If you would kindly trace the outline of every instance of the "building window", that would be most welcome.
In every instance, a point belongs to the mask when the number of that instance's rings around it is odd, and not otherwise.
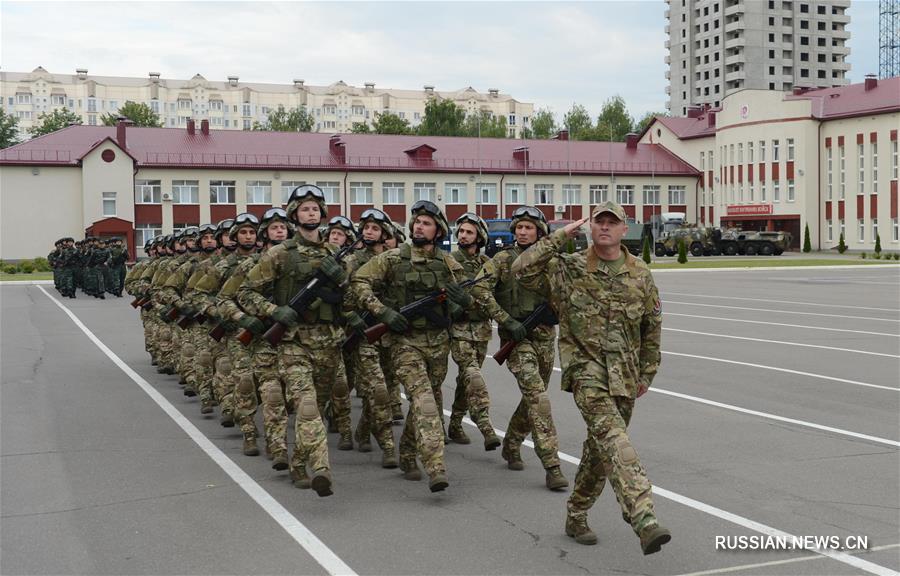
[[[871,194],[878,194],[878,165],[877,146],[877,142],[871,142],[871,151],[872,179]]]
[[[293,190],[298,187],[306,184],[306,181],[281,181],[281,204],[286,205]]]
[[[772,140],[772,162],[778,162],[780,158],[779,151],[780,145],[779,140]]]
[[[766,202],[767,200],[767,196],[766,183],[764,182],[760,182],[760,201],[762,202]]]
[[[737,148],[738,152],[738,163],[743,163],[743,143],[739,143]]]
[[[840,187],[839,190],[840,194],[839,197],[842,201],[845,197],[846,185],[845,160],[845,151],[844,146],[839,146],[838,150],[839,162]]]
[[[897,243],[900,239],[900,228],[898,228],[898,218],[892,218],[892,241]]]
[[[135,245],[141,248],[150,240],[162,234],[162,225],[158,223],[142,223],[135,225]]]
[[[829,242],[833,242],[833,221],[831,220],[826,221],[827,227],[827,241]]]
[[[246,186],[246,200],[247,204],[261,204],[270,205],[272,204],[271,181],[247,181]]]
[[[759,161],[761,162],[765,162],[766,160],[766,145],[765,141],[759,141],[759,157],[760,155]]]
[[[748,163],[753,163],[754,161],[754,146],[753,142],[748,142],[747,146],[748,156]]]
[[[858,184],[859,182],[858,191],[858,195],[862,195],[865,194],[865,167],[864,148],[864,144],[858,144]]]
[[[159,114],[160,110],[160,105],[159,101],[154,99],[150,101],[150,107],[153,112]]]
[[[136,180],[134,186],[136,204],[157,204],[161,203],[161,180]]]
[[[735,153],[734,144],[730,144],[729,147],[729,164],[732,165],[735,163]]]
[[[755,194],[754,185],[752,182],[749,182],[748,185],[749,200],[751,203],[754,202],[755,198]]]
[[[414,183],[413,192],[413,201],[426,200],[433,202],[436,200],[436,183]]]
[[[326,105],[324,106],[323,107],[323,113],[327,115],[335,115],[336,113],[336,105]]]
[[[199,181],[195,180],[174,180],[172,183],[172,195],[174,204],[199,204]]]
[[[18,93],[16,96],[16,104],[31,104],[32,100],[32,95],[29,93]]]
[[[773,202],[780,202],[780,180],[773,180]]]
[[[209,100],[209,111],[222,111],[224,106],[223,101],[219,100]]]
[[[537,184],[535,187],[535,205],[553,205],[553,192],[554,184]]]
[[[891,142],[892,148],[892,179],[897,180],[898,178],[898,142],[895,140]]]
[[[476,204],[489,205],[497,203],[497,185],[493,183],[482,183],[476,185]]]
[[[581,205],[581,200],[580,194],[581,192],[581,184],[562,184],[562,203],[568,205]]]
[[[210,182],[210,204],[235,204],[235,181],[214,180]]]
[[[845,220],[840,218],[839,223],[839,231],[840,235],[846,238],[845,233]]]
[[[826,148],[826,163],[827,185],[827,200],[831,200],[833,196],[833,157],[832,148],[828,147],[830,148]]]
[[[878,223],[877,218],[872,218],[872,231],[871,242],[875,243],[877,236],[878,238]]]
[[[242,105],[242,116],[251,116],[251,105],[248,103],[246,103]]]
[[[382,186],[382,200],[384,204],[405,204],[405,189],[404,191],[405,184],[402,182],[384,182]]]
[[[373,186],[372,182],[350,182],[350,200],[351,204],[372,204],[372,194]]]
[[[467,204],[467,185],[464,183],[446,183],[444,190],[445,202],[448,204]],[[511,185],[507,185],[507,191],[508,193]]]
[[[242,129],[248,132],[251,128],[251,121],[248,119],[244,119],[242,122]]]
[[[864,219],[860,218],[858,220],[858,240],[859,242],[863,242],[865,238],[865,236]]]
[[[643,185],[642,191],[643,205],[648,206],[655,206],[660,204],[660,185]]]
[[[634,205],[634,185],[617,185],[616,190],[616,202],[622,205]]]
[[[668,201],[669,205],[684,205],[686,196],[686,187],[682,185],[675,186],[671,184],[668,188]]]
[[[787,202],[795,202],[795,183],[794,179],[788,179],[787,196]]]
[[[55,106],[66,106],[66,95],[51,95],[51,104]]]
[[[524,203],[525,193],[525,188],[524,184],[512,183],[506,184],[506,204],[520,204]]]
[[[794,141],[793,137],[786,140],[787,146],[787,161],[793,161],[795,158],[794,153],[795,155]]]
[[[701,171],[705,170],[705,152],[700,151],[700,167]]]
[[[326,204],[340,204],[340,182],[336,181],[317,181],[316,184],[324,193]]]
[[[608,201],[608,185],[603,184],[601,185],[589,185],[589,198],[590,204],[595,205],[603,203]]]
[[[110,216],[116,216],[116,192],[102,192],[102,215],[107,217]]]
[[[88,117],[88,125],[95,126],[97,125],[97,115],[95,114],[89,114]]]

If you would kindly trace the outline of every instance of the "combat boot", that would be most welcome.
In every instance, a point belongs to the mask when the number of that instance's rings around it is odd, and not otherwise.
[[[656,524],[652,524],[643,528],[639,533],[641,547],[644,555],[649,555],[658,552],[664,544],[668,543],[671,539],[671,533],[667,529]]]
[[[266,439],[265,450],[265,455],[268,460],[272,460],[274,456],[273,455],[271,444],[268,438]]]
[[[347,430],[346,432],[342,432],[338,447],[339,451],[340,450],[346,451],[354,449],[352,435],[351,431]]]
[[[371,436],[367,433],[364,438],[357,435],[358,451],[363,453],[372,452],[372,447],[370,437]]]
[[[470,439],[466,434],[462,426],[461,419],[451,419],[448,428],[448,436],[451,441],[460,444],[467,445],[471,443]]]
[[[292,484],[295,488],[302,489],[309,489],[311,486],[311,482],[306,470],[306,466],[302,464],[302,466],[291,468],[290,473]]]
[[[492,451],[501,446],[501,440],[494,430],[492,426],[488,425],[484,426],[478,426],[484,437],[484,447],[485,451]]]
[[[201,402],[201,411],[200,409],[201,414],[208,414],[213,413],[214,409],[213,405],[211,400],[207,399],[202,399]]]
[[[257,438],[253,435],[248,434],[244,436],[243,447],[242,451],[244,455],[249,456],[256,456],[260,454],[259,449],[257,443]]]
[[[311,481],[311,486],[318,496],[323,497],[329,496],[333,494],[332,488],[332,481],[329,469],[325,468],[325,469],[316,470]]]
[[[284,449],[278,450],[277,451],[273,449],[272,453],[273,455],[273,459],[272,468],[277,471],[282,471],[288,468],[288,460],[286,452]]]
[[[392,418],[393,422],[397,423],[404,420],[404,416],[400,405],[398,405],[393,408]]]
[[[223,411],[221,415],[220,422],[221,426],[226,428],[230,428],[235,426],[234,416],[231,411]]]
[[[382,460],[381,467],[387,469],[393,469],[398,467],[397,458],[396,459],[395,449],[392,447],[384,450],[382,454]]]
[[[430,491],[433,493],[445,490],[449,485],[448,479],[446,473],[440,472],[430,476],[429,487]]]
[[[401,458],[399,466],[403,474],[404,479],[412,481],[419,481],[422,477],[421,470],[419,469],[415,459],[409,460]]]
[[[587,524],[586,519],[577,519],[567,514],[565,525],[565,531],[568,536],[574,538],[577,543],[584,545],[596,545],[598,541],[597,535],[591,530]]]
[[[569,484],[567,479],[563,475],[559,466],[556,466],[546,469],[546,486],[553,491],[561,491],[568,487]]]
[[[524,463],[521,458],[519,445],[514,447],[505,438],[502,443],[502,448],[501,455],[503,459],[507,461],[507,465],[508,469],[513,470],[520,471],[524,469]]]

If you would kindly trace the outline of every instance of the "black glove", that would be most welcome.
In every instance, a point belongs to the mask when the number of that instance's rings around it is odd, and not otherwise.
[[[349,328],[354,332],[360,335],[364,333],[367,328],[367,324],[359,314],[355,312],[351,312],[346,318],[346,323]]]
[[[283,305],[285,306],[279,306],[271,313],[271,319],[286,326],[295,326],[299,321],[299,317],[296,311],[289,306]]]
[[[500,324],[503,329],[508,332],[514,341],[519,342],[525,339],[527,335],[527,331],[524,325],[514,318],[511,317]]]
[[[178,307],[180,314],[184,316],[192,317],[196,315],[197,311],[193,306],[189,305],[184,305]]]
[[[407,331],[409,327],[409,322],[402,314],[391,308],[386,308],[379,316],[379,320],[384,323],[393,331],[399,333],[403,333]]]
[[[449,283],[446,287],[446,292],[450,300],[464,309],[468,308],[472,304],[473,300],[471,296],[466,291],[466,290],[456,283]]]
[[[336,284],[342,284],[346,278],[346,272],[342,266],[333,256],[329,255],[320,262],[320,269],[324,275]]]
[[[238,321],[238,325],[256,335],[260,335],[265,332],[265,326],[257,317],[247,314],[246,314]]]

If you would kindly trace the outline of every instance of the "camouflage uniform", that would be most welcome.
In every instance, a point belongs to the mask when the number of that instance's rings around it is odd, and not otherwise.
[[[298,325],[289,327],[277,349],[278,359],[277,377],[260,383],[264,402],[271,391],[284,385],[297,414],[295,422],[295,448],[291,463],[293,469],[305,469],[307,464],[313,469],[317,477],[328,476],[330,468],[326,433],[317,398],[317,383],[329,390],[344,387],[337,395],[350,397],[340,347],[343,340],[342,317],[339,303],[335,305],[326,301],[325,293],[340,294],[342,290],[329,281],[324,284],[321,295],[300,318]],[[285,306],[298,290],[316,274],[322,260],[336,251],[335,247],[329,244],[297,237],[286,241],[267,250],[249,273],[238,293],[238,301],[244,310],[259,317],[270,317],[279,306]],[[268,300],[264,294],[272,294],[273,300]],[[311,484],[316,488],[316,477]]]
[[[442,403],[441,386],[448,370],[449,339],[447,325],[438,325],[422,316],[409,321],[412,329],[402,334],[391,334],[391,353],[395,376],[405,389],[410,406],[400,444],[400,468],[406,472],[416,468],[416,452],[431,479],[446,474],[444,459],[444,438],[441,409]],[[438,248],[432,252],[405,244],[397,248],[382,253],[370,260],[357,271],[352,281],[352,287],[357,301],[377,317],[389,307],[395,310],[451,282],[458,282],[466,277],[460,264]],[[447,314],[438,306],[431,312],[435,316],[446,318]],[[375,293],[382,294],[383,302]]]
[[[651,486],[626,432],[639,386],[649,386],[657,372],[660,360],[661,315],[657,290],[648,267],[621,247],[625,260],[620,269],[613,273],[591,248],[570,255],[559,251],[568,239],[563,229],[541,240],[514,263],[513,268],[521,283],[546,295],[560,316],[560,349],[563,389],[574,393],[576,403],[587,425],[588,433],[573,492],[568,502],[569,518],[585,523],[587,512],[597,499],[608,479],[613,487],[624,517],[638,534],[658,526],[651,497]]]
[[[539,325],[514,348],[507,361],[508,368],[516,378],[522,397],[510,421],[504,441],[504,458],[520,461],[519,447],[530,432],[535,443],[535,450],[545,469],[558,468],[560,464],[558,456],[558,438],[552,416],[550,401],[547,391],[555,358],[554,343],[557,332],[553,326]],[[524,251],[518,244],[497,253],[482,268],[479,277],[490,274],[491,278],[473,286],[472,294],[483,313],[500,323],[512,317],[521,322],[533,310],[546,300],[538,291],[526,288],[517,280],[511,271],[512,262]],[[512,338],[501,326],[498,331],[502,342]]]
[[[77,253],[74,247],[66,246],[62,246],[58,262],[60,266],[59,273],[60,288],[63,292],[63,295],[75,298],[75,283],[74,276],[78,258]]]
[[[480,370],[486,356],[487,346],[492,336],[492,328],[490,322],[479,309],[473,308],[460,318],[456,318],[451,328],[451,354],[458,367],[455,392],[448,431],[450,438],[466,438],[462,430],[461,421],[467,410],[486,440],[495,441],[496,437],[489,415],[490,400],[486,384]],[[479,253],[471,255],[457,248],[451,255],[464,268],[467,279],[475,278],[489,258]]]
[[[170,322],[164,321],[160,315],[168,306],[167,302],[162,299],[161,292],[167,281],[169,276],[188,260],[191,255],[186,252],[163,259],[158,267],[146,272],[142,278],[146,277],[149,272],[153,272],[149,288],[153,304],[152,315],[154,317],[155,337],[157,344],[159,371],[171,374],[175,373],[177,363],[180,359],[179,354],[180,340],[176,332],[177,328]],[[186,387],[185,392],[189,395],[195,395],[195,389]]]

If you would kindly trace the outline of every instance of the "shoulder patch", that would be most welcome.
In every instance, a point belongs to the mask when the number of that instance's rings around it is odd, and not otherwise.
[[[659,298],[657,298],[656,302],[653,309],[652,314],[655,316],[660,316],[661,314],[661,302]]]

